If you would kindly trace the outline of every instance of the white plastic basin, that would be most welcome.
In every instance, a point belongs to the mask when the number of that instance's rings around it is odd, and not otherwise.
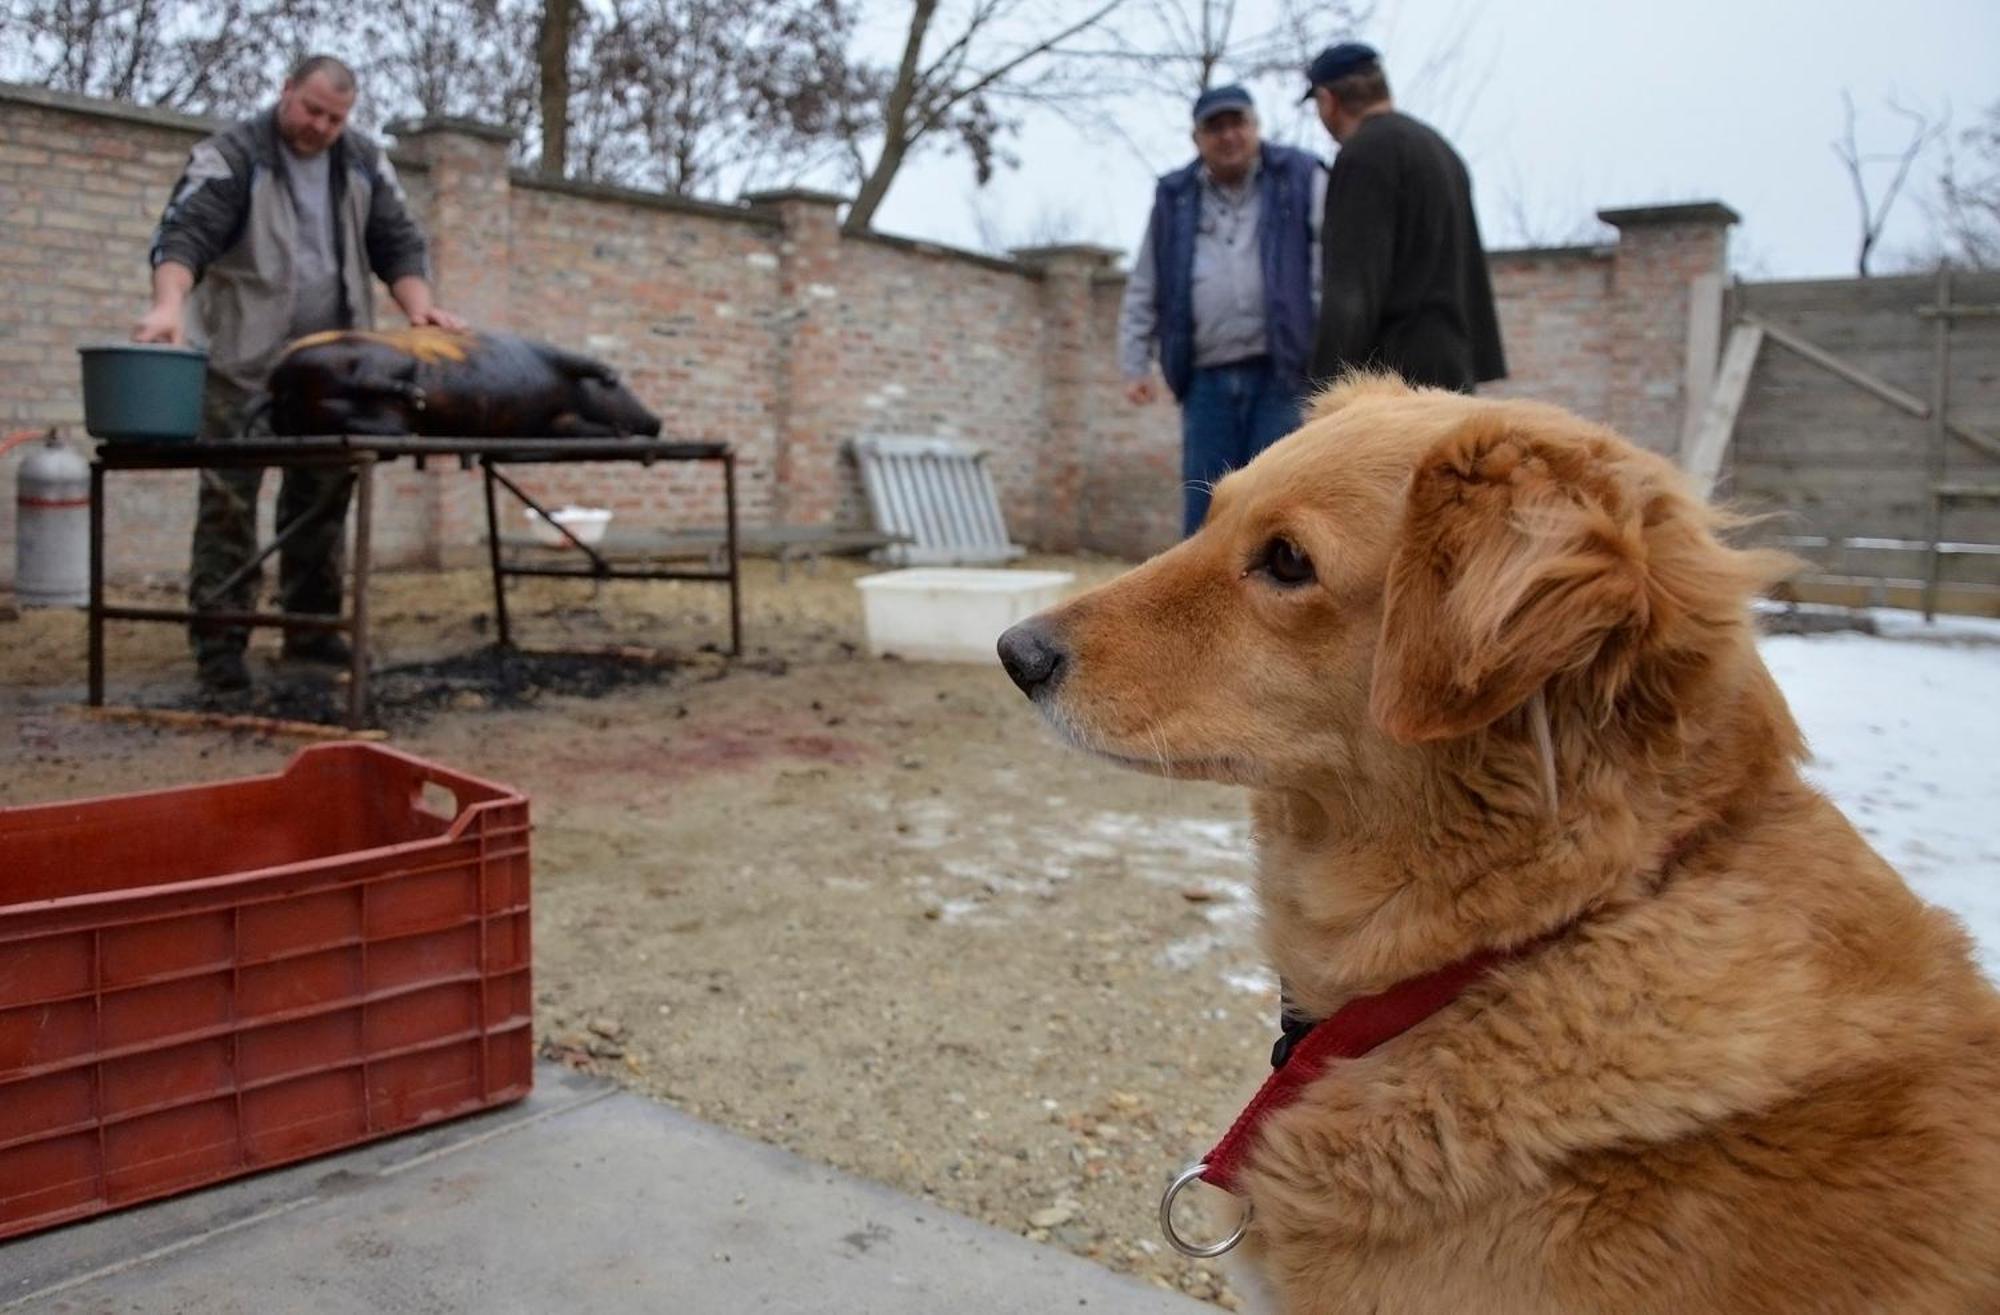
[[[997,664],[996,641],[1008,627],[1060,601],[1075,576],[1067,572],[991,569],[917,568],[864,576],[856,582],[862,593],[870,653],[919,660]]]
[[[555,526],[562,525],[584,544],[593,546],[602,540],[613,515],[609,509],[589,507],[565,506],[553,510],[547,519],[532,507],[524,511],[533,537],[539,542],[551,546],[569,546],[569,541]]]

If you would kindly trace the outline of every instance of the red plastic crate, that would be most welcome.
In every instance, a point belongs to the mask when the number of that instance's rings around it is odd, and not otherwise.
[[[279,774],[212,785],[0,810],[0,1239],[244,1174],[521,1098],[532,1086],[529,805],[525,795],[373,744],[343,743],[303,749]]]

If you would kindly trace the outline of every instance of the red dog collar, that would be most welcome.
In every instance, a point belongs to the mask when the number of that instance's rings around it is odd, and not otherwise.
[[[1544,941],[1509,953],[1486,951],[1421,977],[1406,980],[1377,995],[1356,999],[1300,1034],[1288,1027],[1274,1054],[1274,1070],[1220,1141],[1202,1160],[1181,1173],[1163,1196],[1159,1213],[1164,1234],[1177,1251],[1198,1258],[1212,1258],[1233,1248],[1248,1229],[1248,1210],[1233,1235],[1219,1243],[1204,1246],[1187,1242],[1177,1232],[1170,1217],[1174,1200],[1189,1183],[1199,1180],[1233,1193],[1255,1135],[1270,1115],[1296,1101],[1301,1091],[1337,1061],[1363,1056],[1445,1008],[1497,964],[1519,956]]]
[[[1540,949],[1575,927],[1573,921],[1510,951],[1484,951],[1426,975],[1406,980],[1377,995],[1355,999],[1321,1022],[1300,1026],[1296,1019],[1284,1018],[1284,1032],[1273,1051],[1274,1070],[1224,1136],[1202,1160],[1188,1167],[1170,1184],[1159,1205],[1162,1230],[1175,1249],[1194,1258],[1212,1258],[1233,1249],[1247,1232],[1250,1219],[1247,1207],[1234,1233],[1218,1243],[1203,1245],[1188,1242],[1175,1231],[1171,1209],[1180,1192],[1197,1179],[1233,1193],[1254,1136],[1270,1115],[1296,1101],[1300,1092],[1338,1060],[1362,1057],[1444,1009],[1491,969]],[[1651,870],[1661,880],[1696,849],[1703,832],[1697,828],[1672,841]]]
[[[1506,955],[1488,951],[1420,977],[1404,981],[1379,994],[1357,999],[1308,1029],[1279,1059],[1278,1065],[1217,1145],[1203,1158],[1202,1180],[1232,1193],[1256,1132],[1271,1114],[1294,1102],[1301,1091],[1337,1060],[1361,1057],[1445,1008]]]

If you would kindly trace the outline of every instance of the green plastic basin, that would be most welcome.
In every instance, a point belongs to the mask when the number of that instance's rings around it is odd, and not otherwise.
[[[182,442],[196,439],[201,423],[207,353],[197,348],[154,344],[122,343],[81,347],[85,427],[92,436],[116,442]]]

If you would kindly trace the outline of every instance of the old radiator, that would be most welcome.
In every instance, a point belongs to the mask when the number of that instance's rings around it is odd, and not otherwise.
[[[878,530],[907,539],[882,550],[887,560],[898,565],[975,565],[1011,561],[1025,551],[1010,541],[985,452],[972,443],[940,438],[875,437],[855,439],[853,445]]]

